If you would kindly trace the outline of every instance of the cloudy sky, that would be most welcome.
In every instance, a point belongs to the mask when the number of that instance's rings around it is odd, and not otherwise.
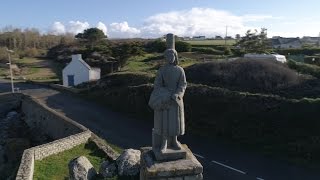
[[[195,36],[204,35],[208,37],[213,37],[217,35],[225,36],[226,26],[228,27],[228,35],[243,34],[249,29],[259,29],[263,27],[268,29],[268,36],[271,37],[277,35],[287,37],[318,36],[320,31],[320,13],[318,9],[320,6],[320,1],[316,0],[267,0],[263,1],[251,0],[168,0],[119,0],[115,1],[99,0],[92,0],[88,1],[80,0],[30,0],[26,1],[18,0],[10,0],[1,3],[0,18],[0,29],[9,26],[21,28],[38,28],[44,33],[56,34],[71,33],[75,34],[81,32],[85,29],[92,27],[97,27],[102,30],[111,38],[128,38],[135,37],[150,38],[159,37],[169,32],[182,36]]]

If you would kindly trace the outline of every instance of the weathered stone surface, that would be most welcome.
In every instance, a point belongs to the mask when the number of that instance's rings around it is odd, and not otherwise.
[[[203,179],[203,175],[201,174],[197,174],[199,175],[190,176],[186,176],[185,175],[184,180],[202,180]]]
[[[115,163],[112,163],[108,161],[104,161],[101,165],[99,170],[99,174],[103,176],[105,178],[109,178],[115,176],[117,174],[117,170],[116,165]]]
[[[121,175],[134,176],[138,174],[140,169],[140,160],[141,152],[138,150],[130,149],[126,149],[120,156],[116,161],[117,162],[118,170],[118,174]]]
[[[7,118],[17,118],[18,117],[18,113],[15,111],[11,111],[7,114]]]
[[[182,178],[187,177],[193,179],[190,177],[196,177],[200,180],[202,179],[202,175],[203,169],[202,165],[199,162],[194,156],[191,151],[186,145],[182,145],[183,149],[185,149],[187,153],[187,155],[186,159],[182,159],[173,161],[165,162],[160,162],[155,159],[153,152],[151,147],[146,147],[141,149],[142,154],[141,157],[141,162],[140,179],[144,180],[145,179],[153,179],[168,178]]]
[[[69,176],[70,180],[90,180],[94,178],[97,174],[96,170],[94,168],[90,162],[86,157],[82,156],[79,157],[69,162]]]
[[[0,165],[4,163],[4,149],[2,145],[0,145]]]

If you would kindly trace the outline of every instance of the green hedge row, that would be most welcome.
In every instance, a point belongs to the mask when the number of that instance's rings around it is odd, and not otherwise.
[[[232,91],[226,89],[194,84],[189,84],[184,98],[186,118],[187,133],[193,133],[213,137],[217,137],[230,140],[248,146],[252,146],[263,151],[267,151],[271,153],[280,153],[291,158],[299,158],[309,162],[320,162],[320,124],[319,117],[320,99],[304,99],[298,100],[290,99],[286,99],[279,96],[258,94],[254,94]],[[104,89],[97,89],[88,95],[102,101],[115,109],[142,117],[152,122],[153,120],[153,110],[149,108],[148,102],[153,86],[152,84],[144,84],[142,85],[120,86]]]

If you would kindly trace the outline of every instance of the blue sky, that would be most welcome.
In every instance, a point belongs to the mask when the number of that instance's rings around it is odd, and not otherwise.
[[[0,29],[6,26],[10,26],[22,28],[33,27],[40,29],[42,32],[56,34],[68,32],[75,33],[82,31],[85,28],[97,26],[105,31],[111,37],[156,37],[166,33],[171,32],[183,36],[204,35],[208,36],[223,35],[225,31],[225,26],[228,26],[228,33],[231,35],[238,34],[244,34],[247,29],[267,27],[269,36],[277,35],[286,36],[301,36],[305,35],[314,36],[318,36],[320,29],[320,12],[318,9],[320,2],[316,0],[310,0],[306,1],[298,0],[271,0],[267,1],[239,0],[161,0],[118,0],[114,1],[100,0],[92,0],[88,1],[80,0],[56,0],[52,1],[36,0],[21,1],[15,0],[1,2],[0,19]]]

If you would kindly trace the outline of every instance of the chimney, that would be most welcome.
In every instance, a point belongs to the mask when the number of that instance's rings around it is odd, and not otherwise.
[[[76,55],[72,55],[72,61],[79,60],[83,59],[82,58],[82,55],[80,54],[74,54]]]

